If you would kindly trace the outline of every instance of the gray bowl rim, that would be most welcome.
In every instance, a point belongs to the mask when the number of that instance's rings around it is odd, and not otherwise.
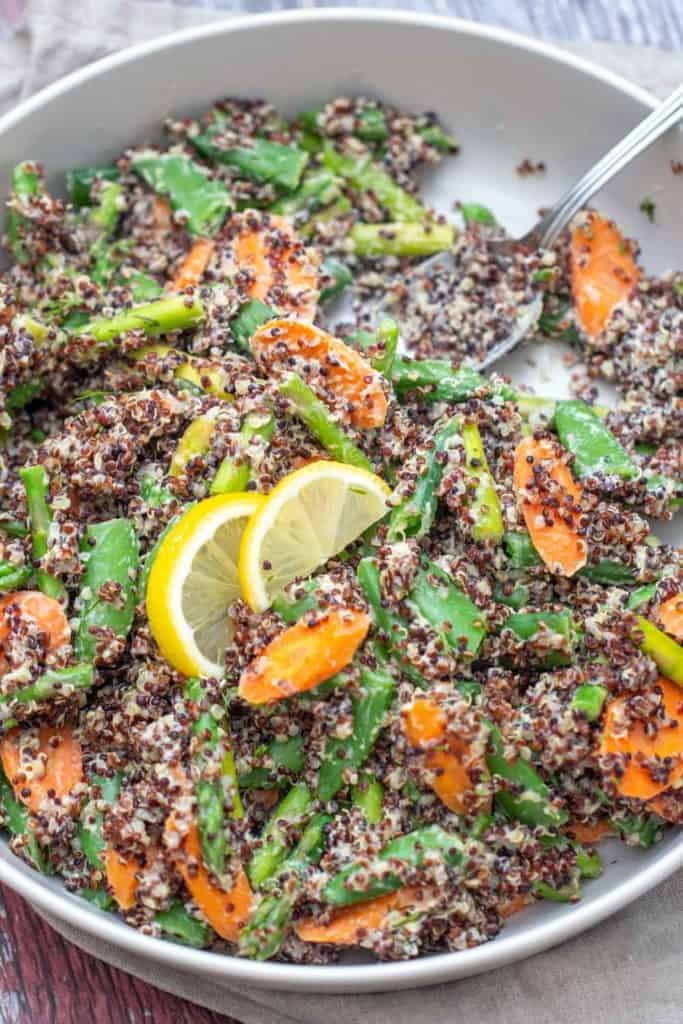
[[[528,932],[506,936],[504,932],[493,941],[466,951],[435,954],[408,961],[362,965],[315,966],[252,961],[229,955],[200,951],[148,936],[63,890],[56,890],[32,869],[10,854],[5,839],[0,844],[6,857],[0,858],[0,880],[48,915],[144,959],[151,959],[187,972],[210,976],[217,982],[239,981],[261,988],[306,992],[366,992],[432,985],[478,974],[539,953],[576,935],[612,915],[683,867],[683,834],[672,848],[632,878],[586,904],[579,904],[558,919],[535,924]],[[488,40],[553,60],[624,93],[645,107],[652,108],[658,102],[652,94],[610,71],[558,47],[508,30],[455,18],[412,12],[343,7],[258,14],[226,19],[172,33],[119,51],[69,74],[24,101],[0,119],[0,135],[58,97],[78,89],[97,76],[159,51],[170,50],[218,34],[228,35],[281,24],[352,22],[414,25]]]

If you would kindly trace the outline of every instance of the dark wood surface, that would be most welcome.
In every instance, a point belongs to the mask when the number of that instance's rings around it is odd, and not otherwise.
[[[25,902],[5,887],[0,885],[0,1024],[171,1024],[238,1024],[229,1018],[198,1007],[156,989],[78,950],[53,931]],[[419,8],[495,24],[543,38],[576,42],[609,41],[683,50],[683,3],[679,0],[504,0],[439,0],[400,4],[394,6]],[[199,8],[258,11],[271,9],[276,5],[260,0],[194,0]],[[276,6],[298,7],[296,0],[285,0]],[[191,0],[182,0],[184,5],[191,6]]]

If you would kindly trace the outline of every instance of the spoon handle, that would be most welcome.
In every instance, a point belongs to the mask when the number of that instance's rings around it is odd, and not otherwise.
[[[620,141],[581,178],[574,184],[522,240],[533,247],[543,248],[553,245],[563,230],[575,215],[588,201],[597,192],[615,175],[683,117],[683,84]]]

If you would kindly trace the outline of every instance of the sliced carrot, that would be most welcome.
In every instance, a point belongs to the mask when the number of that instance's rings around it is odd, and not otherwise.
[[[165,232],[171,230],[173,225],[172,218],[172,211],[170,205],[166,200],[156,194],[152,200],[153,226],[157,232]]]
[[[678,640],[683,640],[683,591],[661,603],[658,612],[658,619],[664,630]]]
[[[545,563],[552,572],[571,577],[587,563],[587,543],[578,530],[579,512],[577,508],[582,496],[582,488],[573,478],[568,466],[558,457],[555,445],[549,440],[527,436],[521,441],[516,450],[513,480],[514,488],[521,505],[525,523],[535,548]],[[547,500],[528,494],[527,490],[534,482],[534,466],[542,463],[552,479],[563,491],[558,508],[556,497],[549,496]]]
[[[129,910],[135,905],[138,883],[137,873],[141,869],[137,859],[133,857],[121,857],[113,848],[109,847],[105,851],[103,857],[108,885],[112,895],[121,909],[125,911]]]
[[[370,626],[369,616],[364,612],[346,608],[331,609],[326,615],[313,625],[301,620],[273,639],[264,650],[245,670],[239,682],[239,695],[251,704],[271,703],[309,690],[333,676],[350,663],[356,651],[365,638]]]
[[[514,896],[502,903],[499,910],[501,917],[508,918],[522,911],[533,901],[533,897],[529,894],[523,894],[521,893]]]
[[[382,427],[386,417],[388,404],[381,377],[361,355],[341,341],[313,325],[286,319],[279,319],[267,323],[257,330],[252,340],[252,350],[255,357],[265,369],[281,367],[284,371],[293,369],[292,360],[299,360],[304,364],[313,359],[321,365],[324,385],[334,396],[343,400],[345,405],[344,412],[351,423],[362,428]]]
[[[0,600],[0,649],[12,630],[12,616],[16,614],[33,620],[46,637],[48,651],[56,649],[68,642],[70,638],[70,627],[62,605],[56,600],[45,595],[39,591],[19,591],[5,595]],[[2,672],[4,660],[0,652],[0,672]]]
[[[652,727],[656,722],[644,723],[641,719],[630,725],[624,726],[627,697],[623,696],[612,700],[607,707],[600,748],[601,754],[619,754],[628,755],[624,764],[624,771],[615,778],[615,785],[623,796],[645,800],[650,800],[671,787],[683,777],[683,692],[678,685],[661,676],[658,681],[663,697],[663,704],[667,717],[673,721],[672,725],[660,726],[649,735],[646,726]],[[654,779],[642,762],[642,758],[669,759],[671,769],[666,780]]]
[[[172,855],[175,865],[194,901],[218,935],[231,942],[237,941],[240,929],[249,917],[253,897],[246,874],[240,865],[235,882],[228,892],[212,881],[202,859],[200,836],[197,828],[193,823],[178,848],[174,849]],[[167,819],[165,828],[167,834],[177,832],[178,828],[173,813]]]
[[[668,790],[649,801],[647,806],[664,819],[678,825],[683,824],[683,791],[680,789]]]
[[[296,932],[299,940],[315,943],[324,943],[343,946],[352,946],[358,944],[367,933],[380,928],[391,911],[410,907],[415,902],[415,890],[408,886],[393,893],[372,899],[364,903],[349,906],[334,912],[329,923],[320,923],[313,917],[303,919],[296,924]]]
[[[22,761],[21,752],[22,744],[26,744],[28,731],[36,736],[36,730],[14,729],[5,736],[0,743],[0,756],[5,774],[13,787],[16,797],[32,811],[37,814],[48,795],[62,799],[83,779],[82,756],[81,748],[69,726],[58,728],[45,726],[37,730],[38,744],[37,749],[30,748],[34,757],[30,762]],[[32,772],[30,764],[35,764],[36,770]]]
[[[303,320],[313,320],[316,313],[319,293],[318,257],[303,244],[288,221],[283,217],[254,210],[248,210],[232,216],[226,225],[221,241],[226,243],[227,262],[223,267],[238,289],[247,297],[261,300],[282,313],[291,313]]]
[[[631,244],[622,235],[614,223],[595,212],[589,212],[582,224],[573,231],[571,242],[571,270],[573,301],[579,322],[589,336],[594,337],[604,329],[616,305],[627,298],[639,280],[640,273]]]
[[[199,284],[211,260],[216,248],[214,241],[207,239],[197,239],[176,271],[173,279],[169,286],[169,290],[180,291],[191,286],[195,286]]]
[[[572,822],[566,826],[565,831],[575,840],[580,843],[587,844],[595,844],[615,833],[610,823],[606,818],[597,822],[593,823]]]
[[[446,736],[446,716],[436,701],[426,697],[418,697],[406,708],[402,709],[402,728],[410,744],[415,747],[420,747],[443,740],[448,746],[435,749],[427,749],[424,754],[424,766],[435,774],[431,785],[434,791],[448,808],[457,813],[466,813],[473,794],[473,785],[468,769],[468,760],[473,765],[474,761],[468,754],[465,744],[455,736]],[[485,766],[482,760],[477,766],[484,772]]]

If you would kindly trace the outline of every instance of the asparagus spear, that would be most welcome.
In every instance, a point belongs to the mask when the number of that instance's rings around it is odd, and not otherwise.
[[[33,466],[20,469],[20,475],[25,489],[31,527],[32,545],[32,558],[37,562],[47,554],[49,530],[52,517],[47,498],[48,492],[48,476],[43,466]],[[48,596],[60,601],[66,597],[66,592],[62,583],[54,576],[42,569],[38,569],[37,574],[38,586]]]
[[[461,403],[476,394],[499,396],[505,400],[516,400],[518,396],[514,389],[504,383],[493,383],[470,367],[464,366],[454,370],[450,362],[445,360],[416,360],[400,358],[395,360],[392,372],[392,382],[399,399],[404,399],[412,390],[420,389],[422,401]]]
[[[388,863],[401,862],[409,866],[418,867],[424,863],[425,854],[438,853],[449,866],[457,866],[462,862],[463,848],[462,840],[457,836],[447,832],[439,826],[432,825],[401,836],[389,842],[368,866],[352,864],[340,871],[330,879],[323,889],[323,898],[333,905],[344,906],[378,897],[395,891],[403,886],[401,876],[387,867]]]
[[[78,626],[74,643],[74,649],[78,660],[92,662],[96,660],[99,639],[96,631],[103,629],[111,630],[115,636],[127,636],[132,624],[136,599],[135,577],[138,569],[139,551],[138,539],[132,523],[127,519],[120,518],[89,525],[85,534],[84,545],[87,561],[81,589],[81,606]],[[100,595],[103,587],[118,590],[113,599],[106,600]]]
[[[133,330],[143,331],[147,336],[154,337],[174,331],[187,329],[196,325],[203,320],[205,313],[204,308],[199,300],[180,295],[164,298],[120,312],[111,317],[101,316],[87,322],[77,329],[76,334],[91,336],[102,345],[107,347],[120,335]]]
[[[351,735],[343,739],[335,737],[328,738],[319,776],[318,789],[319,799],[324,802],[331,800],[343,785],[345,769],[356,770],[364,764],[374,745],[395,692],[395,680],[385,668],[379,664],[373,669],[361,664],[360,679],[363,695],[352,700],[353,728]]]
[[[350,231],[350,238],[354,252],[361,257],[370,257],[391,256],[412,258],[429,256],[450,249],[455,240],[455,230],[451,224],[397,222],[376,224],[357,222]]]
[[[61,696],[69,696],[74,692],[88,689],[92,686],[94,679],[94,670],[92,664],[85,663],[57,670],[48,670],[34,682],[10,693],[0,695],[0,705],[24,704],[33,702],[42,703]]]
[[[253,855],[247,868],[247,873],[252,887],[259,888],[267,879],[271,877],[286,857],[288,852],[287,834],[280,823],[287,825],[300,823],[312,807],[313,799],[307,787],[302,783],[297,783],[292,787],[273,813],[265,827],[261,837],[261,846]]]
[[[452,445],[459,434],[460,426],[457,420],[452,419],[436,433],[433,446],[425,455],[425,467],[415,486],[413,494],[391,512],[387,537],[389,541],[403,540],[407,537],[421,537],[428,533],[435,519],[438,503],[436,492],[443,476],[443,462],[444,454]]]
[[[419,222],[427,219],[428,213],[424,206],[404,189],[380,166],[374,163],[370,155],[356,156],[345,155],[336,150],[330,143],[326,142],[323,149],[323,163],[329,170],[343,178],[347,179],[354,189],[363,192],[372,192],[379,204],[386,209],[393,219],[400,222]]]
[[[239,936],[239,953],[253,959],[266,960],[277,954],[282,944],[297,900],[302,890],[304,874],[308,864],[317,864],[322,855],[324,842],[324,827],[332,820],[328,815],[318,814],[309,822],[293,852],[284,860],[274,875],[267,881],[265,893]]]
[[[236,819],[242,818],[244,813],[232,751],[226,739],[225,731],[211,711],[201,707],[209,703],[205,681],[193,677],[185,682],[185,695],[190,702],[199,706],[200,713],[193,725],[193,734],[200,744],[196,755],[202,770],[212,753],[223,750],[220,778],[202,778],[196,783],[195,792],[197,803],[197,821],[203,856],[207,865],[219,876],[224,873],[227,848],[224,829],[225,783],[229,783],[232,801],[232,817]]]
[[[306,174],[297,190],[291,194],[280,198],[269,208],[272,212],[290,218],[303,213],[310,213],[333,202],[340,197],[339,178],[323,167]],[[324,264],[322,269],[324,274]]]
[[[250,479],[251,475],[250,467],[247,461],[237,462],[233,456],[228,455],[223,460],[215,476],[210,488],[211,494],[230,493],[245,490]],[[275,428],[275,422],[273,414],[251,413],[246,416],[239,434],[241,445],[246,446],[253,437],[261,437],[267,443],[271,441]]]
[[[336,460],[372,471],[372,465],[363,453],[348,437],[332,417],[327,407],[303,381],[295,374],[289,374],[280,387],[280,391],[289,401],[296,415],[303,421],[310,432]]]
[[[468,505],[474,520],[472,535],[474,540],[491,540],[498,543],[503,535],[503,525],[502,512],[496,489],[495,481],[488,466],[481,436],[477,424],[473,422],[466,422],[462,428],[462,437],[465,454],[468,477],[473,486],[473,493]]]
[[[131,166],[156,193],[167,197],[174,211],[182,211],[187,218],[187,227],[190,232],[197,235],[211,235],[220,228],[226,214],[234,208],[232,197],[221,181],[211,178],[203,168],[183,154],[162,153],[151,150],[136,153],[131,162]]]
[[[570,708],[585,715],[586,719],[591,722],[597,721],[600,717],[608,692],[604,686],[597,684],[583,684],[578,687],[570,704]]]

